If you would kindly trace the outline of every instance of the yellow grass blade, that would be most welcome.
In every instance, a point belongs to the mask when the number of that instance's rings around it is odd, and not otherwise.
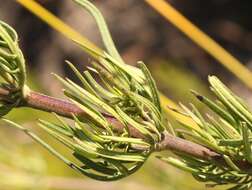
[[[35,15],[45,22],[51,27],[68,38],[74,40],[74,41],[78,41],[80,42],[91,49],[92,49],[97,52],[101,52],[103,51],[94,44],[77,32],[72,28],[61,20],[55,16],[50,12],[37,3],[36,1],[32,0],[15,0],[30,11]],[[92,52],[89,52],[89,53],[93,55]]]
[[[252,90],[252,72],[244,66],[240,62],[212,39],[186,18],[169,4],[164,0],[145,0],[147,3],[163,16],[179,29],[193,41],[210,54],[231,72],[246,85]]]
[[[87,44],[91,47],[95,49],[97,51],[102,51],[101,49],[84,37],[79,33],[72,28],[57,17],[33,0],[17,0],[17,2],[26,8],[30,11],[35,15],[45,22],[54,29],[68,38],[75,41],[79,41],[80,43]],[[164,108],[169,115],[170,115],[181,122],[187,124],[187,125],[196,126],[195,122],[194,122],[189,118],[170,110],[167,106],[169,105],[169,106],[177,109],[180,110],[179,106],[171,100],[163,95],[161,93],[160,100],[161,98],[161,103]]]

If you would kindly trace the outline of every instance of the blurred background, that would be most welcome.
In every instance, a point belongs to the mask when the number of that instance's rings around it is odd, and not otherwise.
[[[181,102],[186,104],[193,102],[203,109],[194,99],[188,90],[193,89],[211,97],[208,89],[207,76],[212,74],[216,75],[250,104],[252,104],[251,92],[228,71],[156,12],[142,0],[93,0],[105,17],[117,47],[127,63],[133,65],[140,60],[144,61],[151,71],[158,85],[159,89],[175,102]],[[152,156],[140,171],[129,177],[117,182],[103,183],[88,179],[74,172],[48,153],[42,148],[20,132],[1,126],[0,139],[0,189],[7,190],[25,189],[58,190],[75,190],[84,189],[88,190],[103,189],[143,189],[147,190],[166,189],[171,190],[176,189],[193,190],[206,189],[204,185],[197,182],[189,175],[157,160]],[[60,84],[51,76],[52,72],[67,76],[74,79],[70,69],[65,65],[65,60],[71,60],[81,71],[90,63],[88,58],[76,45],[53,30],[18,4],[13,0],[0,0],[0,19],[12,25],[18,32],[21,46],[28,64],[29,80],[33,89],[58,97],[63,97]],[[195,0],[168,0],[172,5],[230,52],[249,68],[252,68],[252,27],[251,23],[252,13],[252,0],[239,1],[235,0],[211,0],[207,1]],[[42,4],[92,41],[102,47],[101,39],[96,25],[93,19],[82,9],[69,0],[37,0]],[[49,114],[28,109],[18,109],[10,113],[9,117],[31,128],[54,144],[58,149],[63,148],[36,127],[36,118],[52,119]]]

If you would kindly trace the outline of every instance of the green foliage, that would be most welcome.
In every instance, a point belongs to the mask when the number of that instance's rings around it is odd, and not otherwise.
[[[139,63],[139,68],[126,65],[120,57],[115,47],[105,22],[99,11],[88,1],[82,0],[77,2],[86,8],[93,14],[101,32],[108,53],[94,52],[84,44],[80,44],[85,50],[93,52],[92,54],[96,60],[91,62],[93,67],[81,74],[72,64],[68,62],[69,65],[82,84],[83,85],[79,86],[69,79],[64,79],[56,75],[65,88],[64,92],[74,104],[88,114],[85,117],[73,116],[75,123],[75,127],[67,124],[60,119],[61,124],[57,124],[41,121],[39,125],[55,138],[64,144],[73,151],[73,155],[84,165],[80,167],[82,173],[90,177],[101,180],[115,180],[129,175],[136,171],[142,165],[154,148],[156,143],[161,141],[161,133],[164,129],[164,120],[157,90],[155,83],[148,70],[143,63]],[[142,138],[133,138],[131,132],[132,129],[137,131],[141,134]],[[98,84],[95,80],[90,71],[100,77],[102,85]],[[121,125],[121,129],[117,129],[107,118],[109,117],[117,122],[117,127]]]
[[[108,59],[100,62],[101,64],[93,62],[93,66],[98,70],[91,69],[100,76],[105,86],[99,85],[87,70],[83,75],[79,73],[73,65],[69,63],[70,66],[82,82],[82,87],[67,79],[63,79],[56,75],[59,80],[61,81],[65,88],[64,92],[74,104],[88,114],[82,117],[73,116],[75,123],[75,127],[70,126],[60,119],[60,125],[49,123],[44,121],[40,121],[40,126],[53,136],[72,150],[75,157],[84,164],[83,169],[88,176],[101,180],[114,180],[128,175],[134,172],[142,165],[154,148],[155,144],[161,141],[161,133],[164,129],[163,119],[155,84],[149,74],[145,66],[140,64],[145,78],[140,78],[143,76],[131,75],[130,72],[112,63]],[[141,133],[142,138],[133,138],[131,132],[133,129]],[[104,116],[112,118],[116,121],[116,126]],[[103,174],[98,176],[97,172]]]
[[[10,110],[18,104],[25,92],[26,88],[24,87],[26,79],[25,62],[23,55],[18,45],[18,37],[14,29],[4,22],[0,21],[0,86],[4,91],[4,89],[12,93],[6,94],[5,98],[0,98],[0,115],[5,115]]]
[[[139,62],[139,68],[127,65],[121,59],[115,47],[105,22],[99,11],[89,2],[83,0],[77,2],[92,12],[98,25],[107,50],[109,52],[98,52],[83,44],[77,42],[83,48],[93,56],[96,61],[91,62],[93,68],[89,68],[90,71],[85,71],[82,75],[69,61],[68,63],[73,72],[80,80],[81,86],[68,79],[64,79],[55,75],[65,88],[64,93],[70,100],[86,114],[85,116],[77,116],[73,115],[74,126],[68,124],[58,116],[59,124],[48,122],[40,119],[39,126],[62,143],[72,151],[74,156],[81,164],[81,166],[68,160],[54,149],[37,136],[18,125],[10,121],[6,120],[12,126],[22,130],[71,167],[92,178],[100,180],[115,180],[130,175],[140,168],[149,155],[155,149],[155,144],[161,141],[161,134],[164,130],[165,122],[164,115],[162,112],[158,93],[156,85],[150,73],[144,64]],[[103,83],[99,85],[92,74],[97,75]],[[140,137],[132,137],[132,131],[137,131]]]
[[[69,66],[80,81],[80,85],[67,78],[63,78],[55,74],[56,78],[64,85],[64,92],[68,99],[78,108],[83,111],[83,114],[72,115],[72,122],[67,122],[56,114],[54,114],[59,122],[55,123],[39,119],[39,126],[70,150],[75,161],[72,161],[31,131],[10,120],[2,119],[10,125],[24,132],[71,168],[85,175],[98,180],[108,181],[120,179],[136,172],[156,149],[158,143],[162,142],[163,136],[166,132],[167,122],[160,104],[159,95],[155,82],[146,66],[141,62],[135,67],[125,64],[115,46],[105,22],[100,12],[88,0],[74,0],[80,5],[88,10],[94,17],[96,21],[107,51],[100,51],[80,42],[75,42],[92,56],[91,67],[82,73],[76,69],[72,63],[68,62]],[[206,119],[192,104],[192,110],[181,104],[184,111],[183,115],[192,119],[198,127],[181,123],[181,129],[175,129],[178,136],[202,145],[222,155],[224,161],[220,162],[214,159],[204,160],[194,157],[177,153],[178,158],[157,156],[162,160],[190,173],[199,181],[210,182],[210,186],[226,184],[234,184],[230,189],[249,189],[252,185],[252,179],[250,169],[242,166],[238,163],[252,164],[251,147],[252,113],[242,100],[235,95],[216,77],[212,76],[209,80],[211,88],[218,100],[213,101],[193,91],[197,98],[215,113],[214,117],[207,115]],[[0,21],[0,65],[1,89],[7,91],[7,95],[1,95],[1,115],[6,114],[9,110],[18,105],[20,101],[24,100],[29,88],[26,85],[25,61],[17,43],[17,35],[11,27]]]
[[[231,92],[218,78],[211,76],[209,80],[212,90],[217,98],[217,100],[213,101],[195,92],[192,93],[212,111],[218,116],[216,118],[209,115],[205,118],[201,115],[197,109],[192,105],[192,111],[184,105],[182,105],[186,115],[194,120],[200,128],[197,128],[182,124],[182,128],[177,131],[179,135],[190,140],[209,148],[222,155],[226,163],[213,162],[211,161],[205,161],[182,155],[180,159],[168,158],[160,158],[163,160],[179,168],[190,172],[197,180],[205,182],[212,182],[211,186],[223,184],[235,184],[235,186],[229,189],[249,189],[252,185],[252,179],[250,170],[248,167],[251,163],[251,131],[252,127],[251,123],[252,119],[252,113],[242,100]],[[247,162],[247,166],[240,166],[239,162]]]

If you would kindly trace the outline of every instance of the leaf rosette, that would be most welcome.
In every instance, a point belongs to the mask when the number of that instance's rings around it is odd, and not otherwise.
[[[228,190],[241,190],[250,189],[252,186],[251,168],[250,164],[252,163],[252,140],[251,132],[252,126],[252,113],[244,101],[237,96],[229,89],[215,76],[210,76],[209,78],[210,88],[213,92],[217,100],[213,101],[193,91],[192,93],[216,115],[212,116],[208,114],[204,116],[198,111],[196,107],[192,105],[192,110],[185,106],[181,105],[184,111],[183,115],[185,115],[192,119],[197,125],[197,127],[180,123],[182,128],[176,129],[178,134],[178,135],[209,148],[214,151],[222,155],[224,160],[222,163],[197,159],[193,157],[183,155],[179,155],[179,159],[173,158],[162,158],[160,159],[171,164],[190,173],[199,181],[208,182],[210,187],[218,185],[233,184],[233,186]],[[239,164],[243,161],[243,165]]]
[[[27,89],[25,86],[26,77],[25,62],[23,55],[18,45],[18,38],[17,34],[13,28],[4,22],[0,21],[0,84],[1,90],[5,91],[4,95],[0,97],[0,115],[4,115],[16,105],[18,104],[21,99],[25,94]]]
[[[40,120],[40,126],[55,138],[72,150],[75,157],[82,163],[81,172],[90,177],[101,180],[115,180],[130,175],[140,168],[149,155],[154,149],[156,144],[161,141],[164,128],[164,120],[155,85],[146,67],[141,63],[141,70],[135,70],[142,75],[131,74],[132,72],[113,64],[107,60],[103,59],[100,63],[94,62],[91,71],[98,75],[102,84],[97,83],[89,71],[85,71],[82,75],[71,63],[67,62],[80,80],[81,85],[75,83],[69,79],[64,79],[56,75],[59,80],[64,86],[64,93],[72,102],[86,113],[85,116],[79,115],[73,115],[74,122],[74,126],[68,124],[58,116],[59,124]]]
[[[81,6],[90,12],[95,19],[100,31],[106,50],[107,51],[101,51],[81,42],[75,41],[83,49],[94,59],[90,62],[92,66],[82,73],[71,63],[67,62],[70,67],[79,80],[78,84],[69,79],[55,75],[58,80],[64,85],[64,92],[71,102],[80,108],[85,114],[84,116],[80,115],[73,115],[74,125],[69,125],[58,116],[59,123],[50,123],[46,121],[40,121],[39,125],[55,138],[57,139],[72,151],[75,158],[80,161],[81,165],[74,164],[74,168],[88,176],[100,180],[115,180],[130,175],[140,168],[154,149],[156,144],[161,141],[166,121],[162,112],[158,93],[156,85],[147,67],[141,62],[138,63],[138,67],[131,66],[124,63],[115,46],[103,17],[97,8],[87,0],[74,0]]]

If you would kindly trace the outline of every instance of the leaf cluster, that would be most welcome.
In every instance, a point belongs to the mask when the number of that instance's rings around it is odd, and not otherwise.
[[[197,180],[205,182],[212,182],[211,186],[223,184],[236,184],[231,189],[249,189],[252,185],[252,179],[250,170],[247,166],[243,167],[238,164],[241,162],[247,162],[249,166],[252,162],[251,157],[251,142],[252,136],[251,137],[252,124],[251,126],[252,113],[244,102],[224,85],[216,76],[210,76],[209,79],[210,87],[217,99],[215,102],[193,91],[193,94],[214,113],[214,117],[207,113],[204,117],[195,106],[191,105],[192,110],[185,106],[181,105],[186,116],[192,118],[198,127],[181,124],[182,129],[177,129],[178,135],[202,145],[222,155],[226,163],[222,163],[211,161],[205,161],[184,155],[179,155],[181,159],[169,158],[161,158],[162,160],[191,173]]]
[[[2,21],[0,21],[0,88],[10,93],[5,96],[0,98],[0,115],[4,115],[10,111],[14,107],[17,105],[26,92],[25,84],[26,76],[25,65],[25,61],[22,53],[18,45],[18,37],[16,31],[10,26]]]

